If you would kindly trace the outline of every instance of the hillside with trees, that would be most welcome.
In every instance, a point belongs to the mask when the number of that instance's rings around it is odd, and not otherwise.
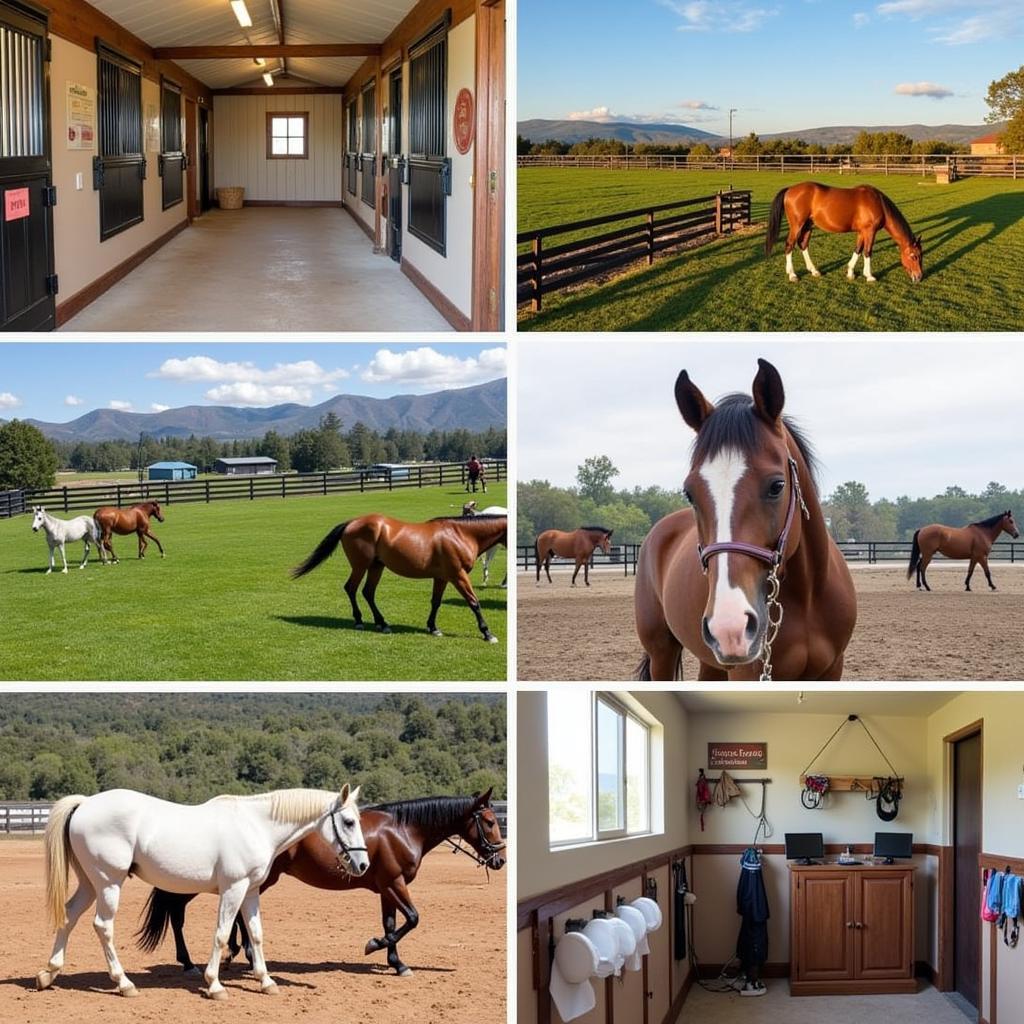
[[[128,692],[115,694],[8,694],[0,706],[0,800],[53,800],[70,793],[87,794],[124,786],[177,802],[200,802],[222,793],[246,794],[291,787],[338,788],[345,782],[361,785],[364,803],[444,793],[469,793],[493,786],[496,798],[506,796],[506,712],[502,694],[146,694]]]

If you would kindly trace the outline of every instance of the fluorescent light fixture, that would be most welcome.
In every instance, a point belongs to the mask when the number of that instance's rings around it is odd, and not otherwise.
[[[254,64],[258,67],[263,67],[267,64],[265,58],[261,57],[254,57],[253,60]]]
[[[230,5],[241,27],[246,28],[252,27],[253,24],[252,19],[246,5],[245,0],[230,0]]]
[[[274,80],[273,76],[270,72],[266,72],[261,76],[268,87],[272,87],[274,84]]]

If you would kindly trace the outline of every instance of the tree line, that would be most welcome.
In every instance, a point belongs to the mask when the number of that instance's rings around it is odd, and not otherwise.
[[[506,705],[502,695],[304,694],[128,694],[9,694],[0,706],[0,800],[53,800],[72,793],[90,794],[112,788],[130,788],[176,802],[201,802],[222,793],[246,794],[293,787],[339,789],[346,782],[362,785],[362,800],[367,803],[437,794],[465,794],[493,787],[496,799],[506,797]]]
[[[578,467],[575,487],[559,487],[541,479],[524,482],[518,486],[517,544],[532,545],[540,532],[546,529],[572,530],[582,525],[600,525],[614,530],[614,542],[640,543],[657,520],[672,512],[689,506],[682,491],[652,487],[615,490],[614,480],[620,473],[607,456],[591,456]],[[910,541],[915,530],[932,522],[958,527],[1012,509],[1024,509],[1024,490],[1012,490],[993,480],[979,493],[973,494],[954,484],[934,497],[871,498],[867,485],[851,480],[838,486],[820,503],[832,536],[838,541]]]
[[[335,413],[326,414],[315,429],[307,429],[285,436],[271,429],[258,439],[219,441],[211,437],[172,437],[156,438],[144,435],[137,441],[118,440],[65,442],[48,439],[33,425],[16,420],[0,425],[0,490],[52,487],[58,469],[86,472],[135,471],[157,461],[183,461],[195,465],[202,472],[210,472],[217,458],[263,456],[276,459],[278,471],[306,473],[366,466],[380,462],[462,462],[475,452],[482,459],[507,457],[507,430],[495,428],[475,432],[465,429],[420,431],[391,428],[381,433],[358,421],[347,432]]]

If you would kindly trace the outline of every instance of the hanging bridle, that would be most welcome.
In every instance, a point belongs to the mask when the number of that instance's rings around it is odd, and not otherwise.
[[[350,870],[352,863],[350,854],[353,852],[366,852],[369,858],[369,852],[367,846],[349,846],[342,838],[335,819],[335,813],[338,812],[332,810],[329,815],[330,820],[336,843],[345,855],[348,862],[347,866],[342,861],[341,857],[336,855],[339,866],[346,874],[350,874]]]
[[[766,582],[766,608],[767,622],[762,651],[762,670],[759,681],[772,682],[772,646],[777,636],[783,620],[784,610],[779,598],[780,586],[779,572],[783,564],[789,535],[795,519],[798,503],[805,519],[809,519],[809,512],[801,492],[796,460],[790,455],[788,461],[791,483],[787,512],[781,533],[773,549],[741,541],[731,541],[717,542],[704,547],[698,543],[697,551],[704,574],[708,573],[709,560],[716,555],[726,553],[744,554],[767,563],[770,567]]]
[[[493,863],[496,857],[507,848],[505,842],[493,843],[486,837],[482,820],[483,807],[472,812],[472,820],[476,826],[477,832],[477,840],[481,848],[482,853],[471,847],[463,846],[461,835],[455,839],[447,836],[443,841],[451,846],[454,853],[462,853],[487,870],[489,882],[489,870],[493,867]]]

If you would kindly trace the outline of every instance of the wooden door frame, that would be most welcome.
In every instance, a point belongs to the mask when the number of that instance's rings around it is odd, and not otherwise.
[[[187,161],[185,178],[187,219],[190,225],[201,213],[197,199],[197,181],[202,179],[199,170],[198,129],[198,105],[185,95],[185,142]]]
[[[475,144],[474,151],[473,251],[471,314],[472,329],[476,331],[500,331],[504,321],[504,228],[506,196],[506,148],[505,144],[506,96],[505,0],[476,0]],[[489,176],[493,169],[497,172],[496,200],[491,201],[488,194]],[[502,23],[500,52],[492,44],[495,21],[500,18]]]
[[[980,784],[984,792],[984,718],[971,723],[943,737],[945,774],[947,781],[946,813],[950,854],[949,861],[949,870],[941,874],[942,882],[939,894],[939,911],[938,972],[941,991],[953,991],[955,987],[955,895],[956,875],[954,826],[955,822],[955,744],[978,734],[980,741]],[[983,1009],[984,997],[983,958],[979,939],[978,987],[979,997],[978,1015],[980,1020],[984,1019]],[[984,846],[984,806],[983,799],[978,809],[982,846]]]

